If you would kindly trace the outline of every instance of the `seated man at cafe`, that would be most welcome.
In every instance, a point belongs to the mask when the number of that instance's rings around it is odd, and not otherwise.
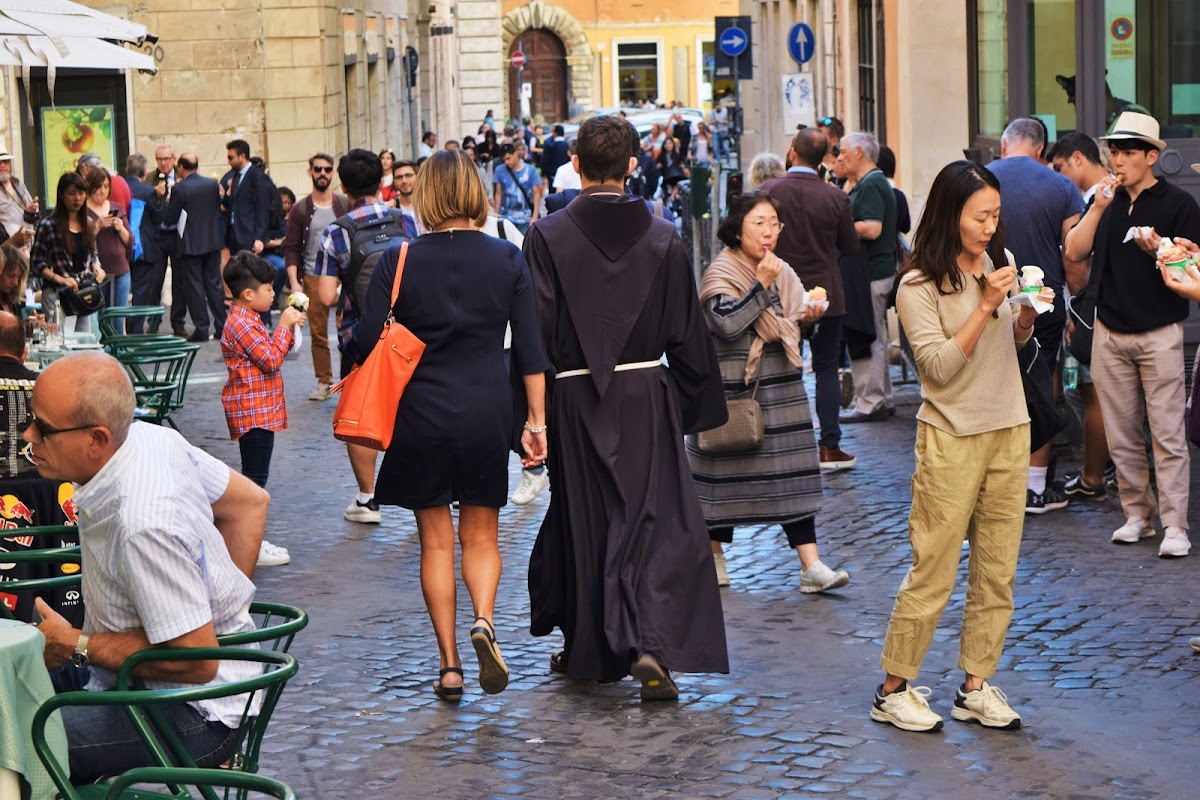
[[[24,444],[21,437],[24,423],[29,414],[28,410],[34,384],[39,374],[25,367],[27,349],[22,321],[10,312],[0,311],[0,438],[0,479],[9,479],[19,477],[35,472],[35,466],[21,454]]]
[[[258,544],[264,527],[267,493],[167,428],[132,421],[136,395],[122,364],[104,353],[90,352],[65,357],[44,369],[33,389],[31,421],[23,436],[43,477],[72,481],[80,487],[74,494],[82,545],[82,591],[86,614],[82,631],[74,628],[40,599],[36,602],[46,643],[45,664],[52,671],[69,663],[90,675],[85,689],[96,691],[112,689],[119,666],[133,653],[148,648],[215,647],[218,635],[252,630],[255,625],[248,608],[256,590],[247,573],[236,566],[230,550],[249,551],[252,570]],[[72,782],[79,784],[153,762],[121,707],[64,707]],[[165,707],[167,717],[200,767],[215,767],[229,759],[245,700],[244,695]],[[150,690],[222,684],[260,674],[258,664],[207,660],[150,662],[133,671]]]

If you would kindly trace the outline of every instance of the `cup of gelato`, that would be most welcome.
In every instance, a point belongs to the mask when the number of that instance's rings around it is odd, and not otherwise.
[[[1039,295],[1044,285],[1044,271],[1038,266],[1029,265],[1021,268],[1021,274],[1019,280],[1021,288],[1021,293]]]

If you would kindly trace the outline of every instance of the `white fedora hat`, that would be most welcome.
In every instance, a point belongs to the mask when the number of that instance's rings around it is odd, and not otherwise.
[[[1158,121],[1153,117],[1147,114],[1126,111],[1121,113],[1114,125],[1111,133],[1099,138],[1108,141],[1114,141],[1136,139],[1149,143],[1159,150],[1165,149],[1166,143],[1159,138],[1160,130]]]

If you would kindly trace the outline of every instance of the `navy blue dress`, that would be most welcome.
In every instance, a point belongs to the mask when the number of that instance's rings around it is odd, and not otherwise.
[[[519,248],[476,230],[424,234],[410,244],[394,316],[427,346],[399,405],[393,442],[383,457],[374,497],[381,504],[421,509],[448,505],[453,499],[465,505],[500,507],[507,503],[507,467],[514,421],[512,391],[505,364],[504,341],[506,325],[512,324],[512,348],[525,375],[543,372],[550,366],[541,343],[529,270]],[[371,279],[362,318],[354,333],[353,346],[360,362],[378,342],[387,313],[399,250],[396,246],[381,259]]]

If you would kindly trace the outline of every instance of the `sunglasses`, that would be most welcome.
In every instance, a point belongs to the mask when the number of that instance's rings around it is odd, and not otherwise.
[[[833,124],[833,118],[829,117],[822,117],[817,121],[818,125],[826,127]]]
[[[334,168],[331,166],[312,166],[311,169],[314,173],[321,174],[331,174]]]
[[[65,433],[91,429],[99,426],[95,424],[88,424],[64,428],[56,428],[32,416],[20,427],[21,433],[32,426],[37,432],[40,439],[45,440],[54,435]]]

